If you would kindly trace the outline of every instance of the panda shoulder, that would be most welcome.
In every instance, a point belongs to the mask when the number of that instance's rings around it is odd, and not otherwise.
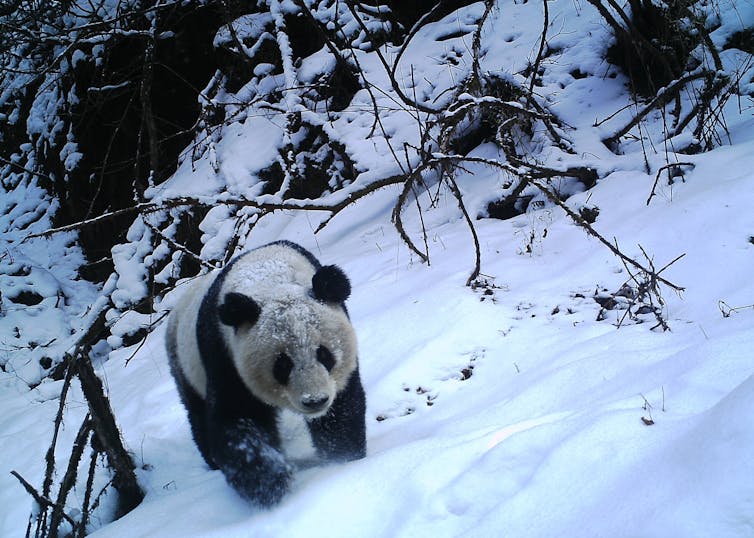
[[[172,324],[178,323],[182,319],[191,316],[197,315],[202,301],[207,294],[210,287],[217,275],[213,272],[193,278],[178,286],[177,291],[183,292],[180,297],[172,308],[170,320]]]

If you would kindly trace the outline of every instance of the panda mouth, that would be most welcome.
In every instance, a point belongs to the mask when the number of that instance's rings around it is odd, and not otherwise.
[[[314,411],[298,409],[298,412],[306,418],[309,419],[314,419],[319,418],[327,414],[329,410],[329,405],[320,410]]]
[[[308,416],[316,417],[325,414],[329,408],[331,403],[330,397],[327,395],[304,395],[301,399],[299,405],[297,406],[302,413]]]

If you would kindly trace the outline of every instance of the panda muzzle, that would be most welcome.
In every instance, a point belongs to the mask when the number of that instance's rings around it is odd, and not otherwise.
[[[329,405],[330,399],[328,395],[322,394],[317,395],[307,395],[302,398],[301,401],[302,408],[307,411],[313,413],[318,412],[323,410]]]

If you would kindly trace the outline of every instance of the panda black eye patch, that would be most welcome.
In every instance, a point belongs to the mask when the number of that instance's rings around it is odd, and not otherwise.
[[[317,359],[328,371],[328,372],[332,370],[335,364],[335,360],[332,354],[329,349],[324,346],[319,346],[316,353]]]
[[[280,353],[277,357],[273,366],[273,375],[276,381],[282,385],[287,385],[293,367],[293,363],[289,356],[284,353]]]
[[[252,298],[237,292],[226,293],[223,303],[219,306],[218,315],[221,322],[226,325],[236,328],[245,323],[253,325],[258,319],[261,312],[261,308]]]

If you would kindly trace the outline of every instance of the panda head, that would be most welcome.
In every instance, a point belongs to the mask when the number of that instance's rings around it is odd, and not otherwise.
[[[279,286],[271,293],[260,292],[256,297],[235,291],[221,293],[217,314],[234,364],[242,380],[252,394],[267,404],[279,408],[284,408],[313,418],[326,413],[338,392],[344,388],[357,365],[357,347],[355,333],[342,304],[350,293],[350,284],[340,269],[334,266],[327,266],[319,269],[313,276],[311,289],[298,285]]]

